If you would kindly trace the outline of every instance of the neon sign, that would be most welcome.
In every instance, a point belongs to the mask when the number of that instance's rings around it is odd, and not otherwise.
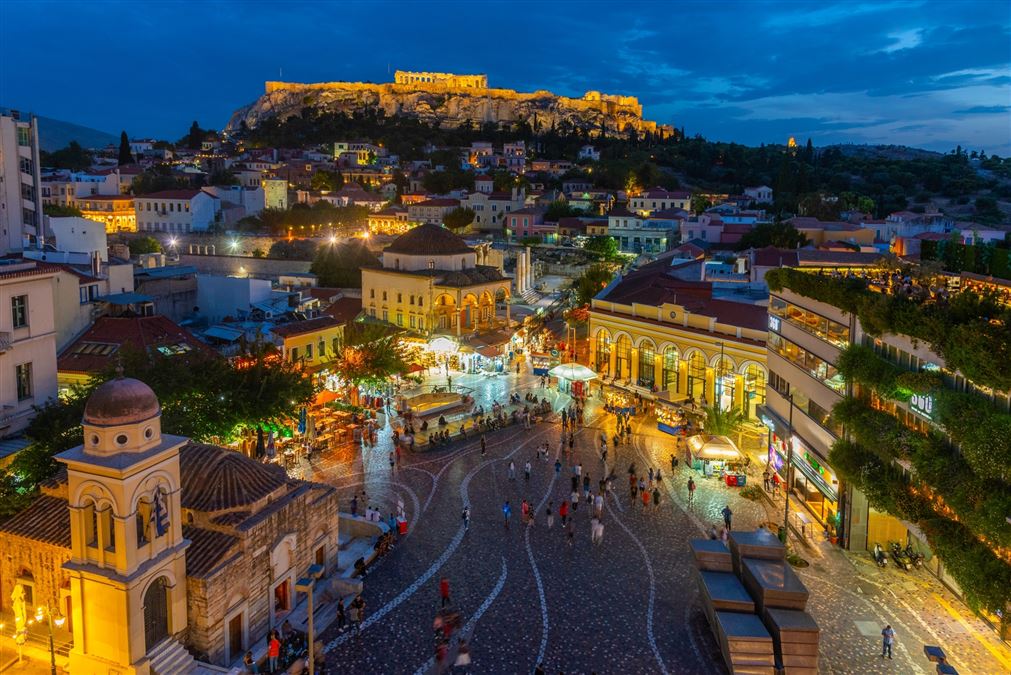
[[[932,419],[934,401],[933,396],[922,394],[913,394],[910,399],[910,409],[914,412],[928,419]]]

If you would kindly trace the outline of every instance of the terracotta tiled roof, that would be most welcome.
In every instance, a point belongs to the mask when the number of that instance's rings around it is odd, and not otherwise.
[[[70,547],[71,543],[69,509],[67,500],[46,495],[40,495],[29,506],[12,517],[0,523],[0,532],[66,548]]]
[[[215,446],[191,442],[180,449],[181,499],[183,508],[210,512],[227,510],[250,505],[265,497],[287,483],[287,473],[278,465],[268,465],[246,457],[242,454]]]
[[[184,345],[193,351],[212,353],[210,349],[184,328],[179,326],[166,317],[156,315],[145,317],[99,317],[85,333],[66,348],[58,359],[58,370],[62,372],[87,373],[97,373],[108,367],[117,351],[124,345],[144,351],[160,347]],[[109,349],[89,349],[88,344],[106,345]]]
[[[17,260],[17,263],[12,263],[8,269],[0,265],[0,279],[8,279],[47,275],[57,272],[61,269],[58,265],[19,259],[9,258],[6,260]],[[27,267],[21,268],[21,263],[31,264],[31,267]],[[9,269],[15,267],[19,269]]]
[[[224,513],[212,519],[211,522],[217,525],[227,526],[236,525],[243,522],[250,517],[251,512],[246,510],[234,511]]]
[[[186,550],[185,563],[187,577],[199,578],[205,576],[233,553],[239,538],[222,532],[187,526],[183,528],[183,536],[191,542]]]
[[[415,204],[415,206],[424,207],[441,207],[460,206],[460,200],[449,198],[434,198],[436,199],[431,199]]]
[[[281,337],[289,337],[311,333],[339,325],[341,323],[331,316],[324,316],[302,321],[296,321],[275,326],[271,330],[271,332]]]
[[[461,237],[438,225],[429,223],[425,223],[416,227],[401,235],[386,248],[384,252],[412,255],[448,255],[474,252]]]
[[[343,297],[336,300],[323,310],[327,314],[336,320],[340,323],[346,323],[353,320],[361,313],[362,307],[362,299],[354,297]]]

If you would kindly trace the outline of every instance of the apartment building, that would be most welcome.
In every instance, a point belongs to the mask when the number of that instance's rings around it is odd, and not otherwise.
[[[220,200],[201,190],[189,189],[179,189],[159,192],[136,197],[134,201],[138,231],[174,233],[205,232],[210,228],[220,207]]]
[[[38,129],[36,118],[32,115],[25,118],[15,111],[0,115],[0,248],[4,253],[19,252],[25,248],[41,248],[39,238],[43,236],[42,184],[40,175]]]
[[[93,195],[77,199],[76,204],[83,217],[104,224],[107,233],[124,232],[137,232],[137,227],[134,197],[130,195],[115,195]]]

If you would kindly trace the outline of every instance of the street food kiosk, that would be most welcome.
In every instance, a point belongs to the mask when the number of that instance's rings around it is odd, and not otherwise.
[[[588,394],[588,382],[598,377],[591,369],[577,363],[566,363],[555,367],[548,371],[548,375],[557,379],[559,391],[569,394],[575,398],[585,398]]]
[[[726,480],[728,486],[744,486],[746,482],[746,475],[744,471],[745,462],[742,454],[732,440],[725,436],[699,434],[688,437],[687,443],[691,458],[691,467],[707,477],[718,476]]]

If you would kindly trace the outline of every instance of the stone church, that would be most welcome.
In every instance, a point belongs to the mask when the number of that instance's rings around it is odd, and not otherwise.
[[[138,380],[119,377],[98,387],[88,401],[83,418],[84,443],[56,457],[64,466],[26,509],[0,524],[0,602],[9,610],[14,586],[22,587],[29,607],[48,605],[67,618],[74,639],[70,655],[70,672],[139,675],[193,672],[198,662],[227,667],[280,623],[296,603],[295,582],[312,564],[322,564],[329,575],[336,567],[338,544],[338,495],[331,486],[290,479],[280,467],[263,464],[232,451],[160,432],[160,405],[152,389]]]

